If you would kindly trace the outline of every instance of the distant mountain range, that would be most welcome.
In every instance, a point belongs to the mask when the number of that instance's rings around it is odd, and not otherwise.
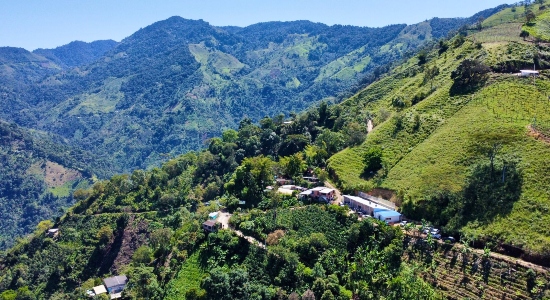
[[[0,53],[0,119],[11,123],[0,123],[9,136],[25,136],[25,142],[2,140],[0,182],[4,183],[0,198],[0,226],[4,233],[0,237],[0,248],[11,245],[15,237],[30,232],[38,221],[60,214],[59,209],[72,204],[72,191],[93,177],[106,178],[116,173],[154,166],[172,156],[203,147],[208,139],[218,135],[223,129],[236,128],[243,117],[256,121],[263,117],[302,111],[321,100],[335,101],[378,77],[405,56],[412,56],[419,48],[445,36],[464,25],[473,23],[498,11],[501,7],[485,11],[466,19],[434,19],[413,25],[394,25],[378,28],[319,24],[306,21],[261,23],[245,27],[215,27],[205,22],[173,17],[141,29],[119,43],[109,40],[89,43],[75,42],[53,49],[38,49],[32,52],[20,48],[2,47]],[[73,174],[54,184],[44,172],[48,168],[56,169],[52,175]],[[49,145],[38,152],[36,145]],[[249,142],[260,144],[259,138]]]
[[[88,43],[80,41],[75,41],[63,46],[58,47],[54,49],[37,49],[32,52],[45,57],[64,69],[72,68],[81,66],[92,63],[104,55],[104,54],[119,44],[115,41],[111,40],[101,40]]]
[[[414,25],[393,25],[381,28],[372,28],[336,25],[332,26],[306,21],[261,23],[245,27],[215,27],[205,22],[173,17],[141,29],[119,43],[112,41],[76,42],[54,49],[38,49],[31,53],[22,49],[0,48],[0,106],[7,108],[0,112],[0,118],[25,126],[54,133],[83,148],[116,161],[115,172],[127,171],[136,167],[143,168],[156,164],[168,155],[202,147],[206,139],[216,135],[224,128],[235,127],[242,118],[248,117],[255,121],[264,116],[301,111],[320,100],[335,100],[338,94],[347,91],[369,76],[380,75],[384,66],[399,60],[422,46],[482,17],[490,15],[501,8],[495,8],[466,19],[434,19]]]

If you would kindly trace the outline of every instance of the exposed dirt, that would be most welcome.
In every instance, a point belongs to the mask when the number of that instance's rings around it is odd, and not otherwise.
[[[374,128],[372,120],[368,120],[367,127],[367,132],[370,133],[373,129]]]
[[[550,144],[550,137],[547,136],[540,132],[534,128],[531,127],[531,125],[528,126],[529,132],[529,136],[531,136],[536,139],[539,140],[546,142],[548,144]]]
[[[67,168],[61,165],[51,161],[47,161],[44,168],[44,178],[46,184],[50,187],[56,187],[64,185],[67,182],[82,178],[81,173],[75,170]]]
[[[250,236],[246,236],[240,231],[230,227],[228,222],[231,216],[231,214],[230,214],[224,210],[225,211],[220,211],[218,212],[218,216],[216,222],[221,224],[222,225],[222,229],[228,229],[234,231],[238,236],[242,237],[248,241],[250,243],[254,245],[258,245],[260,247],[266,249],[265,245],[261,242]]]
[[[127,225],[124,230],[122,234],[122,238],[121,243],[115,258],[111,269],[114,273],[118,273],[119,270],[130,263],[133,253],[142,245],[146,243],[148,236],[148,232],[147,230],[148,226],[147,222],[142,220],[136,221],[135,216],[131,215],[129,219]]]

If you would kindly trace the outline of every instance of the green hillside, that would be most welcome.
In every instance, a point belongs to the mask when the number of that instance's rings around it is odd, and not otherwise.
[[[78,202],[55,222],[41,222],[36,230],[0,256],[0,298],[17,297],[71,299],[87,298],[86,292],[107,276],[125,274],[130,280],[122,294],[124,299],[293,299],[305,295],[313,299],[443,299],[460,295],[483,295],[488,299],[523,299],[548,297],[548,274],[540,269],[514,266],[514,274],[502,277],[508,266],[487,253],[481,257],[468,246],[439,244],[430,238],[423,241],[405,235],[402,229],[371,218],[360,220],[345,207],[308,201],[300,202],[293,196],[285,196],[264,190],[266,185],[272,184],[274,175],[293,178],[301,185],[308,186],[301,178],[307,168],[314,169],[321,180],[327,176],[322,169],[329,152],[340,149],[339,140],[344,133],[316,126],[327,122],[327,105],[322,105],[299,116],[290,124],[268,118],[262,119],[259,127],[244,119],[238,131],[226,130],[221,138],[212,139],[207,150],[185,154],[149,171],[136,170],[130,175],[118,175],[75,193]],[[219,211],[221,205],[232,214],[224,228],[212,233],[205,232],[201,226],[210,212]],[[45,235],[48,228],[57,228],[61,232],[54,238]],[[500,293],[498,278],[504,279],[508,293]],[[449,275],[443,268],[448,264],[457,274]],[[347,126],[347,135],[351,136],[353,126]],[[267,246],[258,246],[255,241],[260,241]],[[407,226],[409,234],[415,230]],[[306,137],[314,137],[310,143]]]
[[[88,189],[76,191],[74,196],[80,201],[55,222],[40,222],[34,233],[18,241],[16,245],[0,256],[0,298],[14,295],[42,298],[84,298],[86,291],[99,283],[102,277],[125,273],[131,279],[122,296],[127,299],[284,299],[307,293],[336,299],[350,299],[354,296],[393,299],[440,299],[441,295],[419,277],[420,271],[401,261],[404,250],[402,229],[371,219],[361,221],[341,206],[298,202],[295,197],[264,191],[266,185],[271,184],[275,175],[299,179],[307,164],[321,173],[324,162],[323,147],[310,145],[305,134],[315,133],[314,111],[299,117],[291,124],[285,124],[282,120],[265,118],[258,127],[247,120],[242,120],[239,131],[226,130],[221,138],[212,139],[207,150],[185,154],[149,171],[136,170],[130,175],[117,175],[108,180],[98,182]],[[223,205],[233,214],[229,221],[233,229],[224,228],[214,233],[206,233],[201,226],[211,212],[216,211]],[[259,247],[236,234],[236,229],[252,238],[267,240],[267,248]],[[44,235],[48,228],[59,228],[59,237],[53,238]],[[332,133],[325,131],[316,139],[329,141]]]
[[[92,63],[103,56],[107,52],[116,46],[118,43],[112,40],[102,40],[89,43],[78,41],[74,41],[66,45],[61,46],[54,49],[36,49],[32,53],[40,55],[52,61],[59,66],[68,69],[85,65]]]
[[[0,216],[0,249],[5,249],[11,247],[17,238],[32,232],[40,221],[51,219],[62,215],[63,211],[74,204],[72,193],[76,189],[89,187],[94,176],[106,176],[111,174],[101,172],[109,169],[109,164],[87,152],[72,148],[60,142],[55,142],[56,137],[43,133],[27,130],[18,126],[0,121]]]
[[[394,191],[395,199],[409,217],[419,220],[425,218],[444,228],[449,233],[460,233],[503,250],[521,249],[527,258],[542,263],[550,254],[550,232],[547,225],[550,220],[546,213],[550,205],[548,168],[550,156],[550,145],[546,138],[550,121],[549,84],[546,70],[537,80],[519,77],[509,72],[518,72],[520,68],[533,69],[533,54],[537,53],[535,61],[537,68],[548,68],[548,46],[519,38],[522,28],[510,14],[512,9],[507,9],[485,20],[482,31],[471,30],[462,45],[459,37],[448,42],[449,49],[437,47],[429,53],[426,65],[419,66],[419,59],[413,59],[391,71],[386,77],[366,88],[341,104],[346,119],[363,121],[370,117],[374,119],[375,127],[361,146],[346,149],[330,158],[328,166],[345,190],[369,190],[376,187]],[[487,81],[473,91],[458,90],[450,75],[466,59],[476,59],[490,67]],[[374,174],[364,174],[363,154],[374,147],[382,148],[383,169]],[[426,68],[439,68],[439,74],[430,82],[426,82]],[[485,171],[492,179],[478,176]],[[404,105],[396,105],[396,99],[403,99]],[[538,21],[532,26],[535,30],[540,26]],[[494,157],[494,167],[489,167]],[[544,11],[538,18],[546,16]],[[512,182],[507,186],[506,178]]]
[[[532,64],[523,54],[526,48],[546,52],[546,46],[512,39],[512,30],[501,27],[485,30],[499,30],[508,40],[480,43],[486,32],[470,30],[467,37],[461,35],[438,43],[393,69],[372,84],[340,104],[330,106],[325,102],[297,115],[262,118],[256,125],[249,117],[239,121],[238,130],[229,129],[207,142],[207,149],[182,155],[150,170],[118,175],[73,193],[78,202],[55,222],[41,222],[34,231],[0,256],[0,288],[2,297],[84,298],[87,291],[109,275],[126,274],[130,280],[122,296],[127,299],[287,299],[393,299],[458,299],[465,296],[492,299],[548,299],[549,279],[545,269],[512,258],[492,255],[490,251],[509,252],[543,265],[547,264],[548,235],[544,212],[550,202],[547,195],[549,146],[545,140],[550,128],[546,71],[535,81],[510,74],[514,67]],[[382,188],[394,190],[394,199],[407,217],[427,220],[441,227],[445,233],[464,235],[461,244],[440,244],[432,238],[418,239],[418,228],[391,226],[369,217],[361,220],[346,207],[303,201],[265,189],[277,178],[293,178],[299,186],[313,186],[301,177],[315,174],[322,182],[332,178],[345,192]],[[197,43],[187,48],[205,73],[215,67],[230,73],[242,66],[231,57]],[[210,234],[200,227],[211,212],[223,210],[230,214],[222,229]],[[48,228],[59,228],[59,237],[51,238],[44,234]],[[547,65],[547,58],[540,54],[539,67]],[[482,252],[470,249],[472,244],[486,247]],[[367,134],[368,122],[374,122],[374,130]],[[113,78],[108,82],[111,87],[121,83]],[[94,97],[106,97],[104,88]],[[517,36],[522,30],[514,26]]]
[[[129,171],[137,167],[146,168],[159,163],[168,157],[203,147],[205,140],[220,134],[225,128],[235,128],[242,118],[248,117],[257,122],[263,117],[302,111],[322,100],[336,101],[348,95],[349,91],[374,80],[388,69],[389,65],[412,53],[422,46],[464,25],[475,22],[479,16],[488,16],[503,7],[482,12],[468,19],[435,19],[408,26],[404,24],[375,28],[336,25],[332,26],[305,21],[260,23],[243,28],[217,28],[203,21],[196,21],[173,17],[145,27],[117,44],[112,41],[99,41],[92,43],[75,42],[55,49],[39,49],[27,55],[42,55],[47,62],[58,67],[58,71],[36,79],[33,85],[13,93],[0,117],[26,127],[52,132],[91,152],[113,158],[117,172]]]

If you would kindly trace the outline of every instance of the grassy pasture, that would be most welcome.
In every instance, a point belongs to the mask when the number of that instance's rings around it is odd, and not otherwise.
[[[462,230],[477,237],[487,237],[521,247],[535,253],[550,255],[550,229],[547,225],[550,220],[550,190],[550,145],[541,139],[535,139],[528,126],[535,125],[539,132],[550,131],[550,83],[543,77],[535,81],[508,74],[492,74],[488,84],[474,93],[463,95],[450,95],[451,85],[450,74],[464,58],[479,58],[492,66],[512,61],[522,64],[532,63],[533,45],[519,37],[522,28],[508,9],[496,16],[509,23],[488,19],[490,27],[471,35],[463,46],[449,50],[441,55],[430,53],[428,65],[438,65],[441,74],[434,80],[435,91],[430,92],[415,58],[392,71],[390,75],[369,86],[341,104],[344,108],[345,118],[361,120],[370,115],[375,121],[375,129],[362,145],[344,150],[329,159],[329,167],[345,191],[366,190],[378,187],[394,190],[406,200],[416,201],[423,200],[428,194],[444,190],[460,193],[473,165],[489,159],[481,146],[496,141],[503,146],[496,159],[510,159],[518,161],[524,182],[520,198],[509,213],[498,216],[488,224],[470,223]],[[366,149],[376,145],[383,149],[385,171],[372,178],[364,178],[362,174],[364,166],[362,157]],[[391,100],[395,97],[402,97],[406,101],[419,92],[429,93],[427,97],[420,102],[402,109],[393,107]],[[414,115],[420,115],[421,126],[414,131],[413,126]],[[404,124],[400,130],[396,130],[396,119],[400,117]],[[474,46],[474,42],[481,42],[483,46],[480,50]],[[381,118],[383,110],[388,117]]]

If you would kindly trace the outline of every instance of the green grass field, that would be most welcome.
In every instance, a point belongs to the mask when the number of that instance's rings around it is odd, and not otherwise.
[[[550,144],[535,138],[528,127],[535,122],[538,128],[550,128],[550,84],[545,78],[535,81],[508,74],[493,74],[486,86],[472,94],[452,96],[450,92],[452,83],[450,74],[464,58],[479,58],[489,65],[495,65],[511,60],[529,62],[526,51],[535,47],[514,37],[520,28],[505,10],[502,19],[509,18],[510,24],[502,25],[488,19],[495,26],[476,33],[461,47],[449,50],[441,56],[432,53],[428,64],[440,66],[440,74],[432,83],[436,90],[419,103],[400,110],[391,106],[391,99],[402,96],[406,101],[419,92],[429,92],[429,85],[422,84],[423,74],[412,70],[418,69],[415,58],[392,71],[390,75],[373,84],[341,104],[345,109],[347,119],[362,120],[369,114],[374,118],[376,126],[362,145],[344,150],[329,159],[329,168],[345,191],[368,190],[377,187],[393,190],[405,200],[414,202],[425,199],[425,195],[440,191],[460,192],[464,187],[466,178],[474,164],[488,160],[487,154],[481,151],[479,145],[496,140],[503,145],[496,159],[512,159],[518,161],[524,181],[520,198],[507,215],[500,215],[486,225],[468,224],[462,231],[481,238],[486,236],[539,254],[550,255],[550,192]],[[363,167],[362,156],[367,149],[376,145],[382,148],[386,173],[368,180],[362,177]],[[421,125],[417,130],[413,129],[414,115],[420,115]],[[396,120],[399,116],[403,121],[402,129],[396,130]],[[480,50],[474,46],[474,42],[484,42]],[[386,111],[387,119],[380,118],[382,109]]]
[[[547,11],[539,15],[538,15],[533,24],[527,24],[523,26],[523,30],[529,31],[531,37],[532,36],[538,38],[545,41],[550,41],[550,11]]]
[[[491,27],[494,26],[506,23],[521,23],[525,22],[525,6],[518,6],[514,8],[507,8],[500,12],[491,16],[485,20],[482,24],[483,28]],[[539,6],[540,5],[536,4],[531,6],[535,13],[539,11]]]
[[[200,286],[205,271],[200,268],[199,261],[199,255],[197,251],[187,259],[183,264],[180,270],[175,278],[169,282],[167,289],[166,295],[165,299],[170,300],[180,300],[185,299],[186,292],[194,288],[198,290]]]

